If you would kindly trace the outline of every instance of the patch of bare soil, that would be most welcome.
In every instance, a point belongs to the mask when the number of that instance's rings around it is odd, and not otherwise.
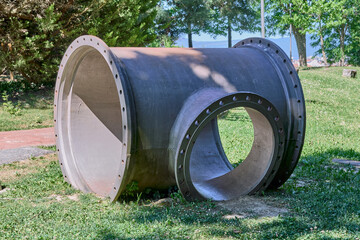
[[[252,217],[274,217],[285,214],[289,211],[283,206],[278,205],[276,202],[269,199],[256,196],[243,196],[243,197],[233,200],[218,202],[217,204],[218,206],[227,210],[231,212],[231,214],[225,215],[224,218],[227,219],[243,218]]]
[[[61,195],[53,194],[48,197],[47,198],[57,202],[61,202],[67,199],[74,201],[79,201],[79,194],[75,194],[67,196],[65,195]]]
[[[43,157],[37,158],[35,160],[31,159],[26,160],[0,166],[0,178],[3,185],[6,185],[6,181],[7,182],[13,181],[19,178],[38,171],[53,161],[57,161],[57,158],[55,154],[50,154],[52,155],[47,155]]]

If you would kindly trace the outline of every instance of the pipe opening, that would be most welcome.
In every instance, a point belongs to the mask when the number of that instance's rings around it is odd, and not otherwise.
[[[252,147],[245,159],[238,166],[234,168],[228,158],[221,141],[217,121],[217,117],[213,118],[200,132],[192,148],[189,163],[190,178],[195,188],[203,197],[215,200],[228,200],[243,195],[251,193],[264,184],[267,176],[271,170],[272,163],[274,163],[275,140],[273,128],[267,118],[257,110],[247,107],[246,110],[251,119],[254,131],[253,143],[246,143]]]
[[[120,159],[122,155],[123,145],[122,111],[118,92],[113,73],[110,68],[107,62],[99,51],[92,47],[88,46],[82,46],[75,51],[67,62],[64,70],[62,82],[63,88],[61,99],[63,108],[63,115],[61,119],[62,139],[64,141],[62,151],[66,157],[67,165],[72,165],[66,169],[71,172],[72,183],[76,183],[78,188],[94,192],[100,195],[108,196],[113,187],[118,175],[118,171],[121,163]]]
[[[221,143],[224,151],[230,163],[233,167],[236,167],[243,162],[248,155],[251,149],[254,139],[254,130],[253,125],[251,119],[244,107],[237,107],[230,110],[226,110],[217,116],[218,131],[220,136]]]

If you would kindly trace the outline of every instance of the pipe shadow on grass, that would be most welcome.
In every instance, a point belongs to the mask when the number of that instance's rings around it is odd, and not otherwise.
[[[259,219],[254,218],[238,219],[223,219],[225,213],[217,208],[208,208],[206,203],[194,203],[178,204],[168,207],[158,207],[140,206],[141,210],[130,214],[128,219],[133,219],[135,225],[148,227],[155,230],[155,232],[143,234],[136,234],[136,227],[134,227],[134,239],[147,239],[157,237],[171,239],[173,233],[183,239],[187,235],[171,229],[182,225],[189,235],[194,235],[197,228],[190,227],[197,225],[205,235],[216,237],[222,237],[226,236],[239,237],[243,236],[266,239],[275,238],[294,238],[307,236],[319,239],[334,239],[353,238],[360,230],[360,203],[357,199],[360,199],[360,173],[356,173],[351,166],[343,166],[332,162],[332,158],[342,158],[356,160],[360,160],[360,153],[353,150],[335,148],[327,151],[303,156],[291,179],[287,182],[278,191],[264,193],[278,200],[289,206],[290,212],[284,216],[280,217]],[[113,233],[99,232],[99,238],[108,239],[126,239],[119,234]]]

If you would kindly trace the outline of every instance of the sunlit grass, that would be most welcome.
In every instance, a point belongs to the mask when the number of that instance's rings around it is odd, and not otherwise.
[[[360,79],[341,78],[342,68],[321,68],[299,71],[305,95],[307,112],[307,128],[304,148],[299,163],[292,176],[278,191],[265,193],[258,198],[279,202],[290,210],[283,216],[268,218],[249,217],[242,219],[224,219],[223,216],[230,213],[218,208],[212,201],[186,203],[178,192],[171,193],[172,202],[164,206],[148,205],[152,198],[146,197],[125,202],[120,201],[111,205],[108,199],[103,199],[91,194],[87,194],[76,191],[69,184],[65,183],[55,156],[49,156],[30,160],[26,163],[16,163],[0,166],[0,178],[8,191],[0,195],[0,239],[178,239],[360,239],[360,172],[356,172],[354,167],[335,164],[330,160],[337,158],[360,160]],[[228,113],[219,120],[221,139],[230,152],[226,152],[230,159],[240,160],[247,155],[251,140],[242,141],[250,135],[252,126],[245,112],[235,110]],[[245,132],[250,133],[244,136],[236,134]],[[240,130],[239,126],[246,127]]]

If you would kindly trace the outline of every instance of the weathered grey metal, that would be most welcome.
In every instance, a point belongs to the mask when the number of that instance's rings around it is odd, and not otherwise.
[[[59,70],[55,93],[55,128],[60,163],[65,179],[75,187],[84,191],[90,191],[116,200],[130,182],[137,181],[140,191],[146,187],[165,188],[177,184],[187,200],[210,198],[217,200],[225,200],[279,186],[289,177],[296,165],[303,145],[305,126],[305,107],[301,85],[295,69],[283,51],[270,41],[258,38],[247,39],[240,42],[230,49],[139,48],[110,48],[98,38],[93,36],[82,36],[75,40],[66,51]],[[247,110],[254,126],[254,139],[253,146],[246,160],[235,169],[229,163],[222,147],[217,127],[217,115],[225,110],[240,106]]]

